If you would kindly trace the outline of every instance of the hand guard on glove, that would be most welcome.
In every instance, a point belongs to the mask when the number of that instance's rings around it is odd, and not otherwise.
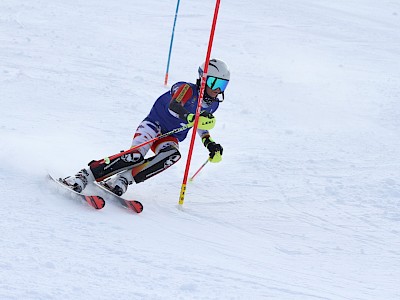
[[[201,112],[199,116],[198,129],[205,130],[210,130],[214,128],[216,120],[214,116],[211,113],[204,111],[202,112]],[[187,120],[189,127],[192,127],[194,125],[195,115],[196,114],[188,114],[187,116]]]
[[[222,157],[223,149],[221,145],[216,143],[209,137],[202,139],[204,145],[209,151],[209,161],[213,163],[217,163],[221,161],[222,159]]]

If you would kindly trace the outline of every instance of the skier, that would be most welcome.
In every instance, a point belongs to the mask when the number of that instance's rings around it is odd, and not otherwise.
[[[141,182],[159,173],[177,162],[180,158],[179,145],[186,137],[194,122],[200,88],[200,84],[205,64],[204,63],[198,69],[199,77],[195,84],[186,82],[178,82],[173,85],[170,91],[166,92],[157,99],[147,117],[139,124],[132,141],[131,148],[187,124],[189,128],[154,141],[132,151],[132,153],[120,156],[116,155],[109,160],[103,160],[93,161],[88,164],[89,167],[81,170],[74,176],[70,176],[63,179],[64,183],[76,191],[81,193],[89,181],[104,181],[104,186],[120,197],[126,191],[129,184]],[[197,132],[201,138],[204,145],[209,150],[209,162],[219,163],[222,158],[223,148],[211,138],[209,131],[215,124],[215,118],[213,114],[219,107],[219,102],[224,101],[224,92],[230,79],[230,72],[226,63],[219,59],[210,59],[202,104],[202,109],[199,119]],[[146,154],[150,149],[156,154],[152,157],[145,159]],[[217,98],[220,93],[223,99]]]

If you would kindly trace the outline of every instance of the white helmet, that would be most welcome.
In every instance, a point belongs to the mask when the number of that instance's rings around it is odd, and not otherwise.
[[[206,83],[211,89],[220,88],[220,94],[222,94],[222,101],[217,98],[210,98],[205,90],[204,101],[209,104],[214,101],[222,102],[224,99],[224,92],[229,82],[230,78],[230,72],[228,67],[226,63],[219,59],[209,59],[209,65],[207,73]],[[198,87],[200,87],[201,79],[203,75],[204,71],[205,63],[204,63],[198,68],[199,78],[197,82]]]
[[[230,80],[230,72],[228,67],[226,63],[222,60],[213,58],[209,60],[209,65],[207,75],[209,76],[213,76],[221,79]],[[205,65],[205,63],[203,63],[199,68],[198,70],[199,74],[199,78],[201,78],[203,74]]]

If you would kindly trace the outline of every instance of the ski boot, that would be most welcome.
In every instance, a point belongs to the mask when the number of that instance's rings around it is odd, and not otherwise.
[[[94,178],[93,175],[91,175],[87,169],[83,169],[73,176],[69,176],[63,179],[62,178],[63,183],[67,185],[73,190],[79,193],[81,193],[85,188],[87,186],[88,180],[92,180],[93,182]]]
[[[105,181],[104,183],[104,187],[105,187],[112,192],[117,195],[120,196],[125,193],[127,189],[129,184],[128,179],[127,179],[119,174],[112,178],[111,178]]]

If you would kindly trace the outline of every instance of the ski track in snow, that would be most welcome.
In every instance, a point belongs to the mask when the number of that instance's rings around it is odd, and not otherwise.
[[[218,122],[211,136],[224,146],[224,160],[219,164],[208,164],[188,187],[183,208],[179,209],[177,204],[190,141],[181,144],[182,158],[177,165],[147,182],[129,188],[126,196],[143,202],[144,212],[136,215],[108,199],[104,210],[96,211],[47,180],[47,171],[59,177],[71,175],[92,160],[128,148],[135,128],[148,112],[153,102],[166,88],[162,86],[176,1],[60,1],[3,0],[0,4],[0,131],[1,137],[0,164],[0,299],[384,299],[399,299],[400,258],[399,103],[399,42],[400,5],[393,1],[293,1],[222,1],[212,55],[223,59],[231,66],[232,79],[216,117]],[[168,82],[183,80],[195,81],[198,65],[205,57],[214,2],[181,2]],[[204,162],[207,154],[197,138],[190,174]],[[93,186],[87,192],[98,192]]]

